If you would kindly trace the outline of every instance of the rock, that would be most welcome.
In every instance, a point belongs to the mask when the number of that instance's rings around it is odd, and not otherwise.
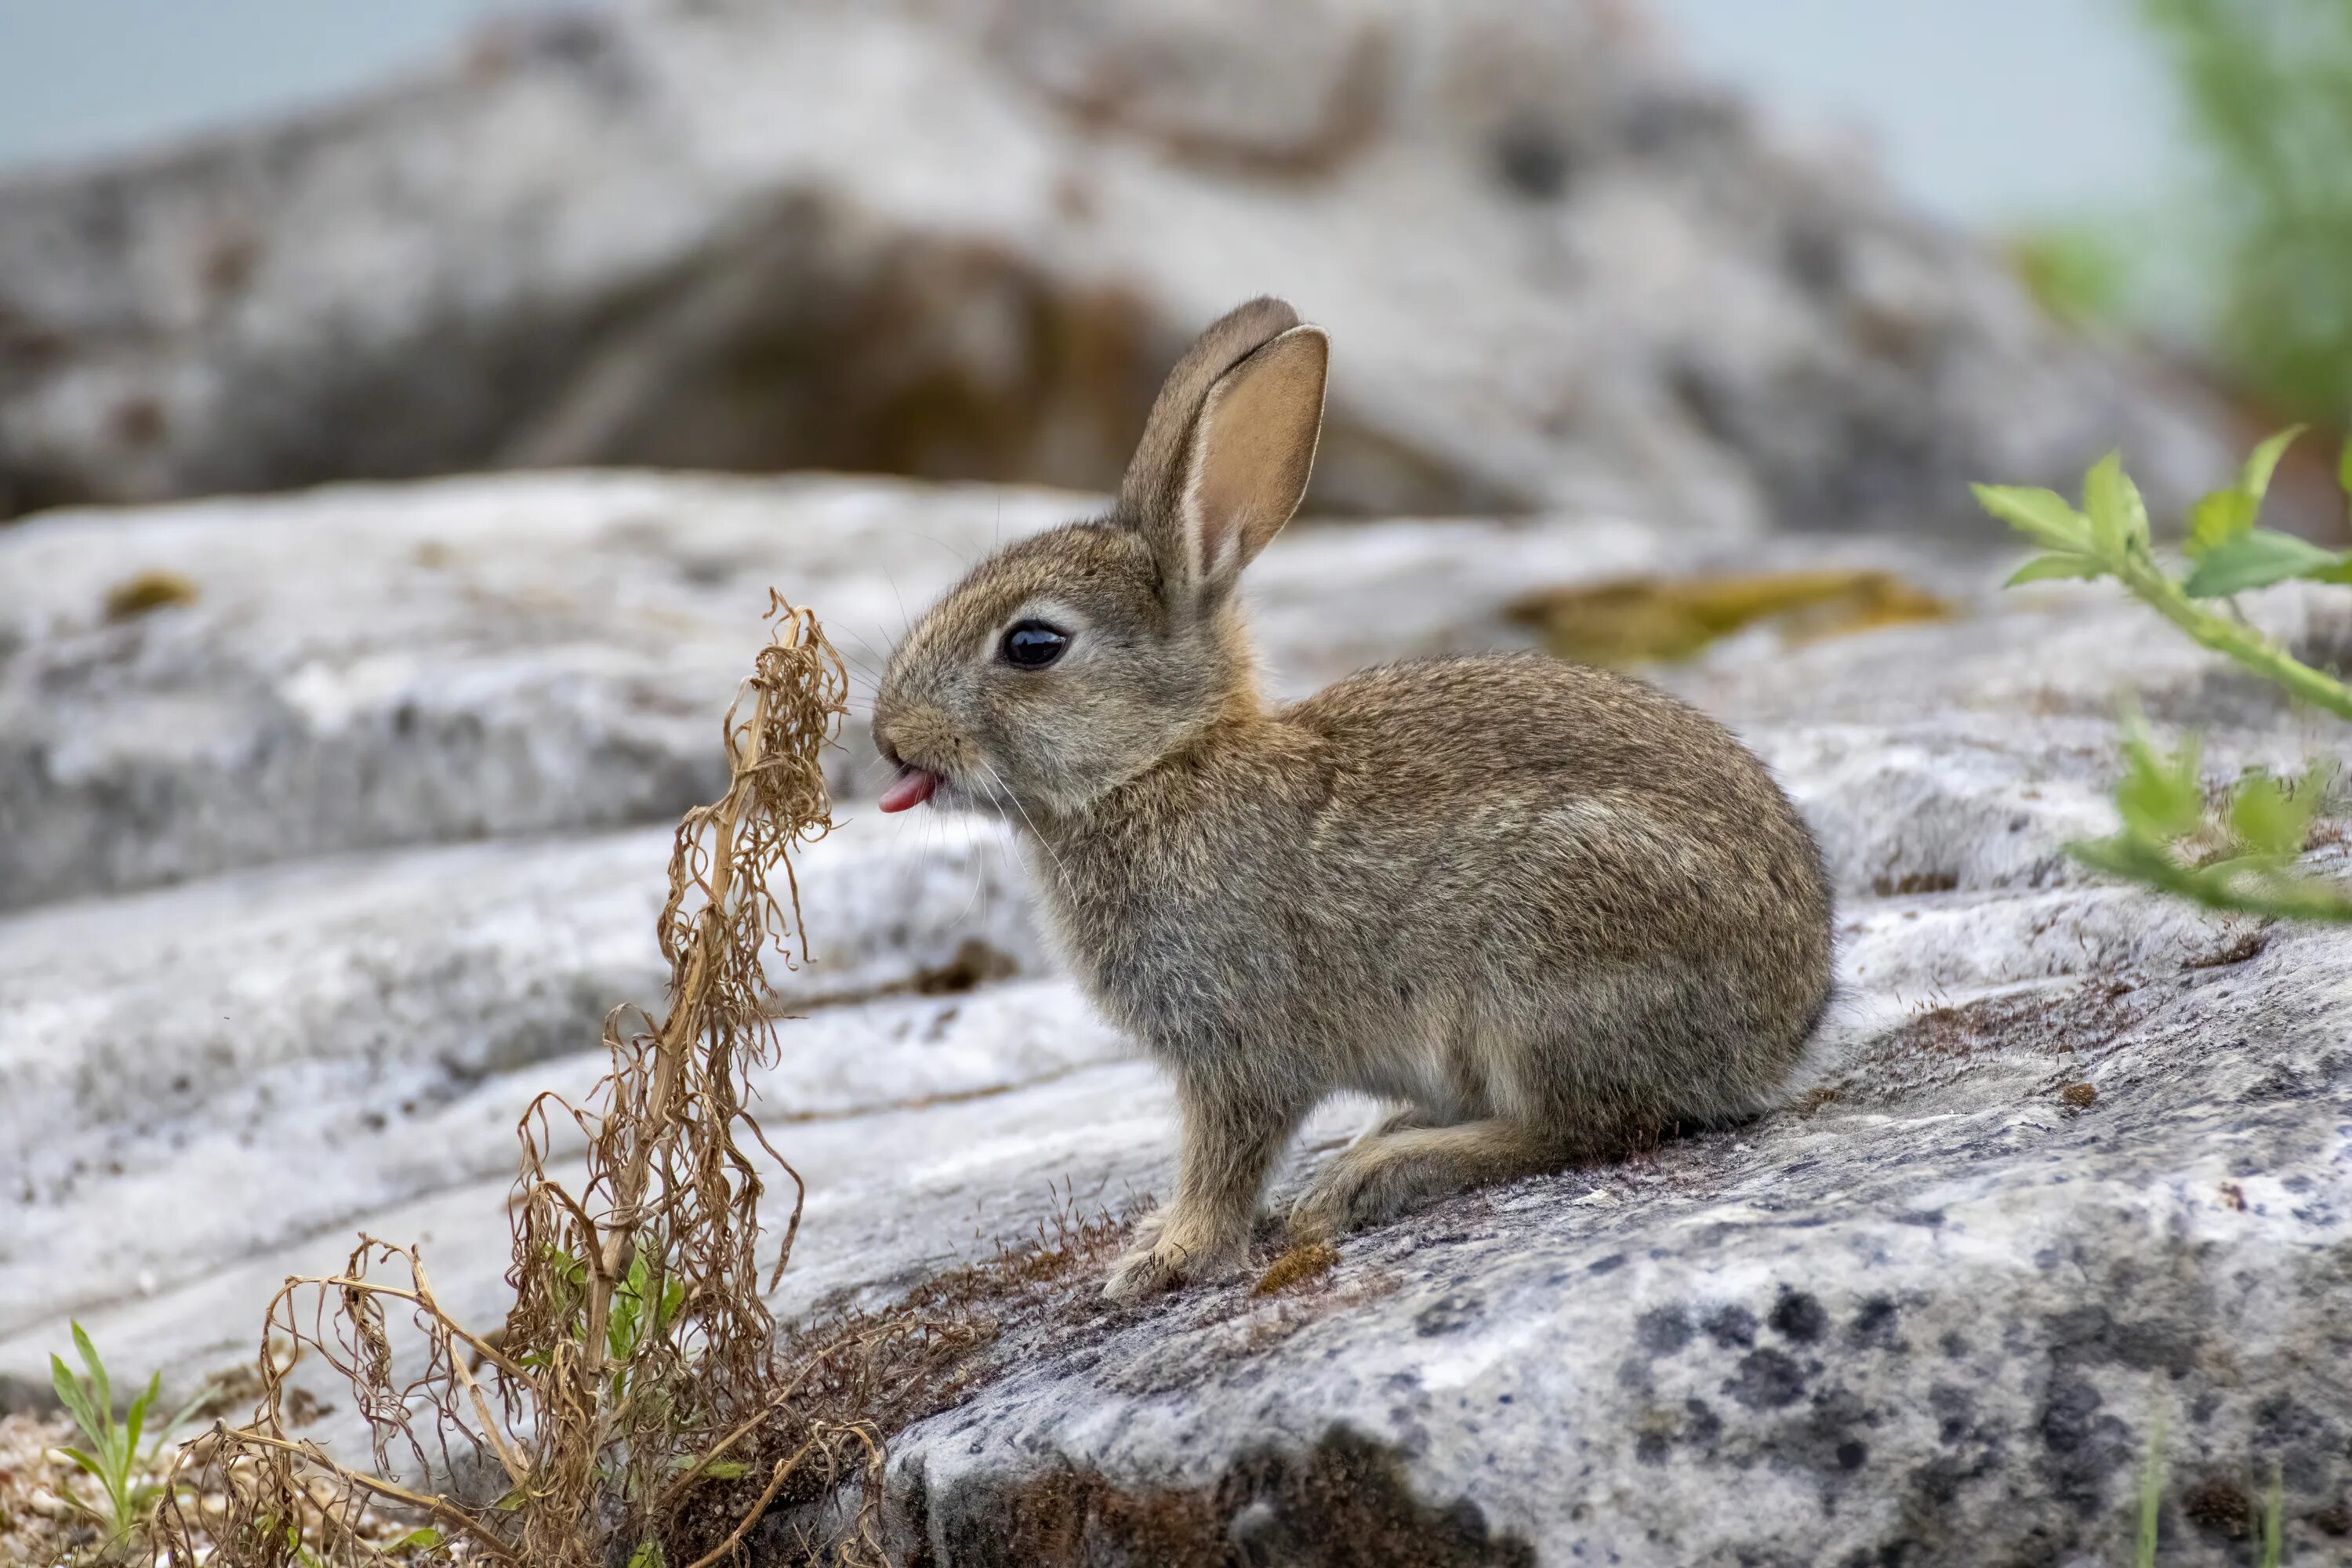
[[[1800,143],[1684,69],[1625,6],[1597,0],[1492,0],[1435,8],[1390,0],[1215,0],[635,3],[600,16],[504,24],[444,68],[346,105],[110,165],[24,175],[0,186],[0,511],[520,465],[857,468],[1108,488],[1160,374],[1202,323],[1255,292],[1287,294],[1339,344],[1314,507],[1376,514],[1576,509],[1706,530],[1977,528],[1963,480],[2067,479],[2118,442],[2167,510],[2231,457],[2214,406],[2043,321],[1991,257],[1909,215],[1851,154]]]
[[[299,857],[404,844],[670,821],[721,785],[717,722],[759,638],[770,585],[824,606],[862,691],[902,619],[903,594],[935,594],[1003,527],[1021,531],[1083,510],[1079,498],[824,481],[747,482],[601,475],[357,489],[112,514],[59,514],[0,533],[0,575],[13,585],[0,622],[0,909]],[[113,584],[152,572],[184,578],[185,599],[124,620],[104,612]],[[858,725],[832,762],[837,792],[856,796],[870,751]]]
[[[866,799],[876,780],[863,701],[905,619],[998,541],[1098,510],[1086,495],[822,479],[760,481],[603,474],[451,480],[42,518],[0,534],[0,910],[320,853],[669,820],[719,787],[715,721],[741,675],[771,586],[820,609],[851,667],[854,716],[828,775],[841,798]],[[1758,569],[1819,561],[1890,566],[1950,595],[1982,595],[1991,570],[1975,556],[1872,541],[1690,545],[1656,528],[1601,520],[1298,525],[1252,571],[1249,588],[1277,688],[1295,696],[1378,659],[1531,641],[1503,615],[1529,588],[1659,570]],[[2101,753],[2116,681],[2134,675],[2158,717],[2227,728],[2279,712],[2260,683],[2218,671],[2191,647],[2118,636],[2137,616],[2105,594],[2050,589],[1979,637],[1887,636],[1866,668],[1781,647],[1769,628],[1741,635],[1677,679],[1707,706],[1770,721],[1796,712],[1900,725],[1927,705],[1963,710],[2022,701],[2080,717],[2073,743]],[[1937,717],[1938,734],[1975,768],[2009,743],[2005,721]],[[121,619],[104,609],[116,586],[157,573],[184,584],[180,599]],[[2283,595],[2270,613],[2294,636],[2327,639],[2303,599]]]
[[[717,722],[756,645],[770,586],[820,610],[851,669],[854,717],[828,773],[841,798],[867,798],[876,779],[863,703],[905,620],[999,540],[1100,510],[1102,500],[1076,494],[826,479],[756,481],[602,474],[457,480],[111,512],[57,513],[0,533],[0,910],[310,855],[415,843],[668,821],[719,787]],[[1533,582],[1654,565],[1664,540],[1633,526],[1464,523],[1307,530],[1259,575],[1272,656],[1290,689],[1310,689],[1361,662],[1490,636],[1504,602]],[[123,619],[104,609],[117,584],[156,573],[186,584],[179,600]]]
[[[1525,643],[1509,606],[1531,590],[1636,573],[1884,569],[1949,603],[1953,617],[1811,641],[1759,625],[1658,674],[1757,744],[1815,824],[1840,888],[1839,990],[1809,1094],[1755,1125],[1453,1202],[1345,1242],[1263,1296],[1245,1276],[1132,1311],[1100,1303],[1091,1268],[1005,1302],[968,1398],[896,1434],[888,1523],[904,1558],[937,1563],[1213,1562],[1924,1563],[2127,1561],[2140,1462],[2163,1413],[2167,1551],[2184,1562],[2234,1562],[2223,1503],[2279,1467],[2291,1562],[2325,1560],[2352,1479],[2352,1341],[2343,1321],[2352,1204],[2352,936],[2213,917],[2090,877],[2063,847],[2107,825],[2118,699],[2207,734],[2208,771],[2292,763],[2341,739],[2097,585],[1997,591],[2008,561],[1911,542],[1774,537],[1696,548],[1659,525],[1526,520],[1300,527],[1252,568],[1259,622],[1285,690],[1389,656]],[[0,1390],[31,1401],[74,1316],[118,1363],[184,1389],[251,1354],[262,1304],[286,1276],[338,1265],[356,1231],[424,1242],[441,1295],[472,1320],[503,1312],[510,1120],[529,1094],[589,1083],[603,1009],[659,986],[649,932],[667,828],[607,826],[654,812],[652,778],[698,779],[770,581],[807,600],[864,659],[883,653],[900,613],[996,536],[997,493],[884,483],[541,476],[46,519],[0,539],[12,584],[5,737],[116,732],[150,799],[205,804],[152,820],[122,811],[120,785],[10,784],[11,823],[88,822],[126,870],[19,898],[0,930],[0,1167],[20,1203],[0,1244]],[[1167,1187],[1175,1143],[1169,1095],[1050,967],[998,830],[931,817],[874,819],[851,794],[842,831],[804,860],[815,962],[782,982],[781,1065],[761,1075],[765,1125],[810,1183],[806,1219],[775,1305],[801,1321],[893,1300],[1068,1215],[1119,1210]],[[448,779],[374,819],[257,768],[274,723],[319,776]],[[2253,595],[2249,613],[2315,658],[2352,647],[2352,622],[2324,589]],[[186,577],[196,595],[106,625],[107,588],[146,570]],[[1280,1178],[1288,1192],[1370,1112],[1344,1100],[1319,1114]],[[396,724],[400,701],[436,703],[544,772],[477,765],[463,723]],[[1083,497],[1003,495],[1008,532],[1084,509]],[[137,890],[209,832],[184,886]],[[2316,863],[2352,876],[2333,815]],[[344,1407],[304,1436],[352,1441]]]
[[[2352,999],[2352,939],[2277,934],[2258,956],[2220,968],[2115,971],[1937,1008],[1874,1030],[1828,1081],[1837,1099],[1736,1133],[1671,1144],[1633,1167],[1552,1177],[1457,1202],[1344,1245],[1340,1264],[1312,1285],[1261,1300],[1239,1288],[1198,1291],[1137,1313],[1086,1309],[1003,1347],[1001,1381],[899,1439],[891,1475],[901,1552],[937,1564],[1214,1563],[1229,1539],[1316,1542],[1316,1548],[1244,1561],[1772,1564],[2128,1561],[2139,1466],[2164,1423],[2168,1561],[2235,1563],[2242,1549],[2193,1514],[2199,1485],[2284,1476],[2289,1560],[2327,1560],[2352,1468],[2352,1331],[2344,1323],[2352,1067],[2339,1023]],[[2057,1091],[2071,1079],[2096,1084],[2095,1107],[2076,1110]],[[1016,1559],[989,1543],[1025,1537],[1045,1548]],[[1299,1484],[1344,1460],[1344,1486]],[[1577,1202],[1599,1180],[1618,1202]]]
[[[488,844],[318,860],[157,893],[38,910],[0,923],[0,1187],[23,1206],[0,1248],[0,1339],[43,1315],[201,1279],[227,1257],[321,1234],[425,1194],[513,1176],[518,1118],[542,1089],[581,1100],[608,1064],[597,1044],[604,1016],[625,1002],[658,1008],[668,974],[653,941],[671,836],[660,830],[593,839]],[[1045,965],[1010,847],[962,822],[920,834],[868,816],[812,847],[798,871],[814,958],[777,952],[768,965],[780,1015],[820,1009],[824,1027],[780,1024],[781,1060],[758,1077],[766,1117],[784,1125],[994,1090],[1114,1054],[1116,1040],[1064,994],[1035,995]],[[558,1123],[552,1152],[574,1155],[582,1140]]]

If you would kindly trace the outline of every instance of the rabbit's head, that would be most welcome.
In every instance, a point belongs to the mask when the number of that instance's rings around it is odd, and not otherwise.
[[[890,812],[934,799],[1011,816],[1072,814],[1183,746],[1233,703],[1255,697],[1252,655],[1233,602],[1237,575],[1291,517],[1307,485],[1321,423],[1327,340],[1283,301],[1260,298],[1230,313],[1202,334],[1162,386],[1111,515],[1028,537],[986,559],[921,618],[889,658],[874,709],[874,736],[882,757],[899,770],[880,802]]]

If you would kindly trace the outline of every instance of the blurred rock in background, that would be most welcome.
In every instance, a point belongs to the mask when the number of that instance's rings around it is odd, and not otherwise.
[[[2222,473],[2237,438],[2205,399],[2053,327],[1974,244],[1914,218],[1864,168],[1790,146],[1742,103],[1678,68],[1636,6],[1602,0],[1291,0],[667,3],[642,0],[612,12],[500,24],[447,69],[341,108],[115,163],[0,184],[0,512],[502,467],[616,464],[755,470],[825,468],[1108,487],[1162,370],[1197,326],[1250,293],[1289,295],[1341,345],[1312,507],[1331,513],[1607,511],[1731,535],[1764,529],[1978,529],[1964,480],[2062,479],[2121,443],[2161,504]]]

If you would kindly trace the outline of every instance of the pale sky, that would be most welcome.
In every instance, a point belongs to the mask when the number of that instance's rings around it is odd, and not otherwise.
[[[2171,155],[2164,84],[2127,16],[2128,0],[1646,0],[1676,30],[1696,64],[1747,87],[1783,117],[1859,132],[1877,145],[1894,183],[1928,210],[1961,224],[1997,224],[2135,205],[2157,192]],[[0,170],[78,160],[327,99],[432,58],[487,16],[550,7],[549,0],[0,0]]]

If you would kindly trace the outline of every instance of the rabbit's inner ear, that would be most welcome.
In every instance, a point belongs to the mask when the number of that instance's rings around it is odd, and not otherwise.
[[[1223,589],[1268,543],[1296,511],[1308,481],[1320,431],[1328,362],[1328,339],[1317,327],[1298,326],[1283,332],[1238,363],[1212,386],[1194,426],[1178,509],[1187,577],[1196,592]]]

